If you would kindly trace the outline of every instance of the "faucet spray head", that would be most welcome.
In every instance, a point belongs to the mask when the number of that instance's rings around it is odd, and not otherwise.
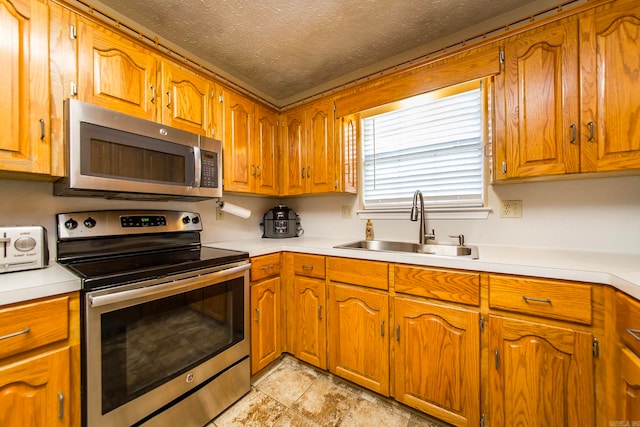
[[[410,218],[411,221],[417,221],[418,219],[418,208],[415,206],[414,205],[411,209]]]

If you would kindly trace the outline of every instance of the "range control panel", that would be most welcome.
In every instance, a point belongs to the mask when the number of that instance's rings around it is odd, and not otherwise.
[[[170,232],[201,231],[202,227],[200,215],[194,212],[178,211],[134,211],[115,210],[111,211],[100,211],[65,213],[57,214],[58,239],[65,240],[111,236]]]
[[[0,226],[0,273],[19,271],[40,268],[47,266],[49,259],[46,229],[41,226],[10,226],[6,227]]]

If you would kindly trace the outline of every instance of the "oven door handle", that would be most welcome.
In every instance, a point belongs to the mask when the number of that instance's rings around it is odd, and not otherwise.
[[[133,300],[134,299],[151,297],[159,295],[167,296],[198,288],[204,285],[210,285],[222,282],[225,278],[229,278],[235,274],[249,269],[252,265],[249,263],[190,278],[186,278],[155,285],[153,282],[161,282],[162,278],[155,281],[148,282],[145,286],[138,288],[101,295],[88,296],[91,307],[99,307]]]

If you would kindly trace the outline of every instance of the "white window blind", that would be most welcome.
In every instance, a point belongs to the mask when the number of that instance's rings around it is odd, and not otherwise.
[[[484,201],[482,136],[483,132],[481,88],[479,82],[473,89],[436,99],[432,97],[412,106],[363,118],[363,203],[365,209],[405,208],[411,206],[413,195],[416,190],[421,190],[428,207],[482,207]]]

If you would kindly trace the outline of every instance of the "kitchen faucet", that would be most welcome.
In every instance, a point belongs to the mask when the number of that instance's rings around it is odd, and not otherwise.
[[[419,243],[422,244],[426,244],[427,240],[431,240],[435,239],[435,232],[432,228],[431,234],[427,234],[426,219],[424,209],[424,201],[423,196],[420,190],[416,190],[413,197],[413,204],[412,204],[410,220],[413,221],[418,221],[418,217],[420,216]],[[420,210],[418,211],[417,203],[419,198],[420,204]]]

